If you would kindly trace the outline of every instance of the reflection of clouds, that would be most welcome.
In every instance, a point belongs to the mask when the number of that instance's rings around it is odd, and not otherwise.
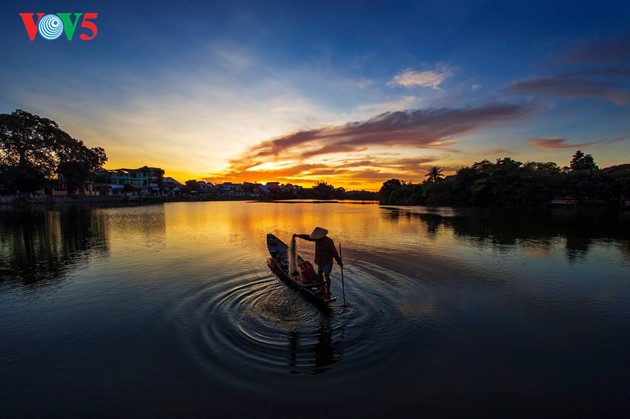
[[[630,260],[630,240],[629,240],[618,243],[618,249],[619,249],[622,256],[627,259]]]
[[[557,240],[536,240],[532,241],[523,241],[518,243],[525,248],[525,253],[529,258],[542,259],[549,259],[553,257],[553,253],[552,251],[555,246],[557,246]]]
[[[103,217],[107,230],[113,239],[120,240],[124,243],[131,241],[142,241],[145,247],[157,250],[163,245],[165,239],[166,227],[166,218],[164,205],[149,205],[151,206],[129,207],[122,207],[102,210],[106,216]]]
[[[431,301],[422,301],[418,304],[417,302],[409,302],[398,304],[398,308],[404,317],[409,318],[418,318],[434,314],[436,309],[434,303]]]
[[[132,235],[139,233],[148,235],[153,234],[163,234],[166,230],[166,223],[164,205],[152,205],[148,206],[121,208],[116,208],[107,212],[106,220],[108,224],[108,228]]]
[[[409,277],[401,273],[393,271],[384,267],[380,264],[372,263],[365,260],[362,260],[355,262],[355,265],[360,268],[365,272],[372,275],[380,280],[385,282],[390,285],[396,287],[402,282],[403,283],[409,279]]]
[[[615,298],[615,294],[607,290],[602,290],[596,298],[597,300],[602,301],[609,301]]]

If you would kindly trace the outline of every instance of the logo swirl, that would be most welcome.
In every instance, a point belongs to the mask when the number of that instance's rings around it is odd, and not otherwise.
[[[42,17],[38,25],[40,35],[44,38],[48,40],[52,40],[56,39],[60,36],[63,31],[63,22],[57,15],[49,14]]]

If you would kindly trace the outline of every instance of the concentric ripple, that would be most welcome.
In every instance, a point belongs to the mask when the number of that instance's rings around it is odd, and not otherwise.
[[[342,290],[339,281],[334,281],[333,292],[339,297],[329,313],[322,312],[270,272],[264,270],[244,272],[207,283],[189,291],[188,296],[174,309],[178,332],[189,354],[208,375],[220,375],[222,380],[238,387],[265,388],[263,382],[291,374],[317,374],[344,370],[343,380],[351,381],[361,375],[372,373],[387,367],[389,361],[382,354],[395,352],[413,327],[415,338],[422,331],[416,319],[411,320],[397,308],[386,292],[379,288],[383,282],[357,268],[347,268],[345,286],[347,306],[343,304]]]
[[[53,40],[58,38],[62,34],[64,27],[62,20],[56,15],[52,14],[49,14],[42,17],[39,22],[38,27],[40,35],[44,38],[48,40]]]

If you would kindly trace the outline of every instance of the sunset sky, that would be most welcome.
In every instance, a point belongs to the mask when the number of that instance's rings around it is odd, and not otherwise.
[[[157,166],[179,180],[289,182],[309,186],[320,180],[351,189],[376,189],[390,177],[419,183],[431,166],[439,166],[448,174],[475,161],[509,156],[520,161],[553,161],[565,166],[578,148],[592,154],[600,167],[630,162],[630,6],[628,1],[259,1],[150,1],[8,1],[1,2],[0,114],[22,109],[55,120],[62,128],[91,147],[104,147],[109,158],[106,168]],[[97,12],[98,34],[91,42],[78,39],[79,27],[74,39],[30,40],[19,13]]]

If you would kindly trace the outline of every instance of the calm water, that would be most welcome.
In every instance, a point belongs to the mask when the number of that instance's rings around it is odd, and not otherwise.
[[[144,416],[281,417],[302,416],[351,417],[451,415],[474,416],[621,416],[630,412],[630,213],[566,210],[466,210],[380,207],[376,205],[338,204],[217,202],[213,203],[177,203],[148,207],[0,211],[0,417],[31,416]],[[346,309],[343,305],[339,268],[335,265],[333,291],[339,297],[331,315],[322,313],[276,278],[266,265],[265,234],[271,231],[288,242],[292,232],[308,233],[316,224],[330,229],[332,239],[343,245]],[[313,245],[299,240],[299,252],[312,260]]]

